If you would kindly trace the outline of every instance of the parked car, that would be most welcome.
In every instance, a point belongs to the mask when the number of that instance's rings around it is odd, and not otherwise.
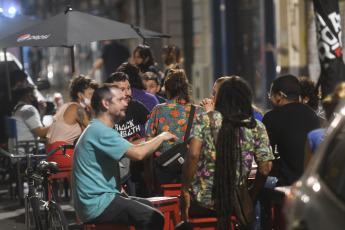
[[[27,79],[29,83],[37,86],[36,93],[37,96],[39,101],[41,100],[45,100],[44,96],[41,94],[39,90],[49,89],[50,85],[48,80],[40,80],[36,82],[33,82],[32,78],[31,78],[28,73],[25,73],[29,76],[28,77]],[[0,89],[1,91],[5,90],[7,86],[6,81],[6,65],[5,61],[4,54],[3,52],[0,52]],[[14,70],[18,70],[23,69],[21,64],[15,56],[10,53],[7,52],[7,60],[9,71]]]
[[[291,188],[290,192],[285,199],[285,207],[284,211],[287,223],[287,229],[299,229],[297,230],[311,229],[315,230],[322,229],[329,229],[336,230],[345,229],[345,138],[345,100],[338,106],[337,113],[327,129],[324,140],[321,144],[315,156],[310,163],[308,168],[303,175]]]

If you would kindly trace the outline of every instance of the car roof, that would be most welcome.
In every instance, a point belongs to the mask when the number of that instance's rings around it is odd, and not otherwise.
[[[14,55],[8,52],[6,52],[6,57],[8,65],[9,71],[23,69],[22,66],[22,65]],[[0,89],[3,90],[6,84],[5,75],[1,73],[5,73],[5,57],[4,52],[0,52]],[[36,89],[36,94],[38,98],[39,102],[41,100],[45,100],[44,96]],[[30,84],[35,85],[32,79],[28,73],[26,71],[27,77],[28,75],[27,79]]]

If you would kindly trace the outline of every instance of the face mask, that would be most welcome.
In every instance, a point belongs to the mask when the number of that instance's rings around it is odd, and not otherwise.
[[[86,107],[86,105],[90,105],[91,101],[87,98],[85,98],[82,94],[82,96],[84,100],[85,101],[81,102],[81,105],[84,107]]]

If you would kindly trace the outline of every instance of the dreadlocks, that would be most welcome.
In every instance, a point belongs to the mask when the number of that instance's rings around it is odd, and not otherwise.
[[[217,97],[215,106],[215,110],[219,111],[223,115],[222,125],[219,131],[216,147],[216,157],[214,182],[215,188],[215,204],[218,218],[217,229],[229,229],[231,218],[233,211],[232,202],[234,198],[234,190],[239,177],[240,176],[235,174],[240,160],[240,174],[244,163],[241,160],[241,145],[240,141],[242,136],[241,127],[253,128],[256,126],[256,122],[254,118],[252,106],[252,94],[249,86],[247,82],[241,78],[236,76],[232,76],[221,84]]]

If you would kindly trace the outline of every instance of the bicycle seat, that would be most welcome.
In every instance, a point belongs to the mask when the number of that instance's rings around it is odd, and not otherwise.
[[[59,165],[55,162],[51,162],[41,161],[38,165],[36,171],[37,169],[37,173],[41,175],[44,173],[46,173],[48,171],[53,174],[56,174],[57,173],[59,169]]]

